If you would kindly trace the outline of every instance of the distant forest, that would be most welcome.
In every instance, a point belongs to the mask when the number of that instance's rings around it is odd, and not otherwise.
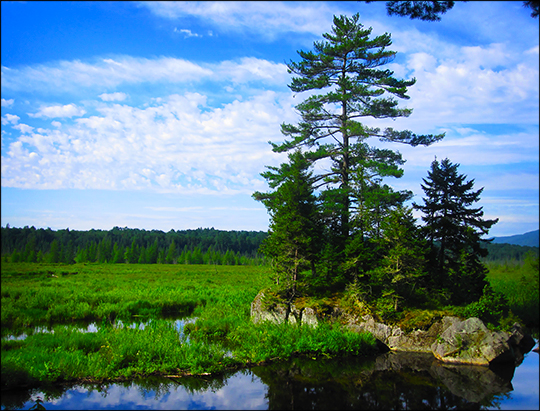
[[[539,255],[539,247],[524,246],[504,243],[490,243],[482,245],[489,251],[488,256],[480,259],[485,262],[496,262],[500,263],[513,262],[523,262],[527,254],[532,253],[537,256]]]
[[[163,232],[159,230],[134,229],[115,227],[109,231],[99,230],[79,231],[66,229],[55,231],[51,229],[37,229],[33,227],[15,228],[7,226],[1,228],[1,249],[2,261],[22,262],[75,263],[134,263],[149,264],[160,263],[195,264],[240,265],[259,265],[265,263],[265,259],[257,250],[268,233],[261,231],[224,231],[211,228]]]
[[[163,232],[159,230],[146,230],[115,227],[109,231],[93,229],[89,231],[38,229],[34,227],[15,228],[7,226],[1,228],[1,249],[2,261],[23,262],[44,262],[69,264],[86,262],[111,263],[161,263],[239,265],[257,265],[266,264],[266,259],[259,251],[259,247],[268,234],[263,231],[227,231],[211,228]],[[502,243],[504,244],[484,244],[489,252],[488,256],[481,259],[485,262],[523,262],[528,252],[539,253],[539,247],[522,246]]]

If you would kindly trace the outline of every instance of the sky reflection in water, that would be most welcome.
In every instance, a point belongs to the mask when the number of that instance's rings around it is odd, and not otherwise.
[[[411,409],[422,404],[426,409],[471,408],[513,410],[539,409],[539,354],[530,351],[520,366],[516,368],[511,381],[504,382],[498,376],[488,383],[491,388],[501,382],[501,392],[488,395],[478,403],[465,399],[463,395],[473,397],[478,394],[478,386],[467,393],[458,393],[464,387],[471,386],[488,375],[483,371],[477,376],[477,370],[466,376],[449,368],[434,372],[429,359],[412,357],[400,362],[394,357],[372,359],[310,360],[295,359],[285,364],[274,364],[215,377],[194,377],[175,379],[153,378],[104,386],[78,385],[65,389],[64,393],[53,394],[43,404],[47,410],[62,409],[244,409],[332,408]],[[29,393],[2,393],[2,409],[9,407],[28,409],[34,405],[38,396],[45,400],[45,395],[40,389]],[[451,375],[450,379],[442,381],[437,376]],[[388,369],[381,370],[381,364],[389,365]]]
[[[94,410],[105,409],[115,410],[126,409],[248,409],[252,410],[263,409],[268,409],[268,403],[265,397],[267,389],[259,378],[244,370],[229,377],[222,388],[191,392],[182,386],[169,385],[165,393],[158,393],[154,390],[146,391],[133,382],[128,388],[115,383],[106,389],[106,393],[88,389],[82,386],[76,386],[66,392],[60,399],[44,402],[46,410],[61,409],[90,409]],[[31,397],[34,401],[39,394],[43,399],[43,393],[36,393]],[[25,410],[33,405],[33,401],[25,403]]]

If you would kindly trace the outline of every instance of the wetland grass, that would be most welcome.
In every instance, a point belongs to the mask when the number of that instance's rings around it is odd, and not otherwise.
[[[255,325],[249,321],[250,305],[259,290],[270,285],[268,268],[249,266],[116,265],[110,264],[77,264],[69,266],[38,264],[19,264],[3,263],[2,268],[2,337],[46,325],[53,330],[48,333],[32,333],[22,340],[2,340],[2,388],[66,381],[97,381],[125,379],[146,375],[183,375],[213,373],[270,360],[283,359],[296,355],[329,356],[374,353],[375,343],[371,336],[345,332],[336,327],[320,326]],[[186,326],[182,336],[166,316],[187,314],[198,318]],[[114,327],[114,321],[133,322],[134,316],[150,321],[144,328]],[[101,324],[97,332],[88,333],[80,332],[76,325],[81,319]]]
[[[539,321],[539,302],[540,298],[539,275],[539,260],[538,256],[531,253],[527,255],[525,261],[521,263],[515,262],[494,263],[489,261],[486,265],[489,270],[488,279],[494,290],[503,293],[508,300],[510,308],[525,324],[528,328],[535,329],[538,333]]]

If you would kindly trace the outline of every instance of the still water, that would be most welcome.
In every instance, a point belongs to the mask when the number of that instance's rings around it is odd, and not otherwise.
[[[390,352],[375,358],[352,358],[329,360],[312,360],[296,358],[286,362],[255,367],[212,377],[150,378],[130,382],[98,385],[93,384],[65,385],[51,389],[25,390],[14,392],[2,392],[2,409],[31,409],[39,397],[47,410],[62,409],[332,409],[539,409],[539,354],[530,351],[518,367],[491,368],[476,366],[458,366],[442,365],[429,354],[397,353]]]

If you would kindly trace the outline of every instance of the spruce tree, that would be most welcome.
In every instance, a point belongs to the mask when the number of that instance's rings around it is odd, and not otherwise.
[[[316,275],[316,264],[322,241],[322,230],[318,210],[317,201],[312,184],[312,174],[308,171],[309,163],[299,150],[289,154],[289,163],[282,164],[280,168],[268,167],[272,170],[262,174],[269,179],[269,185],[276,190],[270,193],[255,193],[254,197],[258,200],[262,201],[267,208],[271,217],[268,237],[263,242],[261,249],[266,256],[272,259],[276,281],[292,300],[296,295],[301,274],[305,270],[311,271],[312,277]]]
[[[166,256],[165,261],[167,264],[171,264],[176,263],[177,257],[177,251],[176,246],[174,240],[172,240],[170,245]]]
[[[489,230],[499,219],[484,220],[482,207],[473,208],[473,204],[479,201],[483,188],[473,191],[474,179],[466,181],[467,176],[458,173],[459,164],[453,164],[446,158],[440,163],[435,159],[432,163],[427,179],[423,179],[422,188],[425,192],[424,205],[413,204],[413,207],[423,212],[424,232],[431,248],[430,262],[433,281],[437,286],[446,288],[450,293],[455,303],[476,301],[481,295],[484,287],[487,283],[485,276],[487,270],[479,258],[487,256],[487,249],[480,244],[490,242],[481,238],[488,234]]]

